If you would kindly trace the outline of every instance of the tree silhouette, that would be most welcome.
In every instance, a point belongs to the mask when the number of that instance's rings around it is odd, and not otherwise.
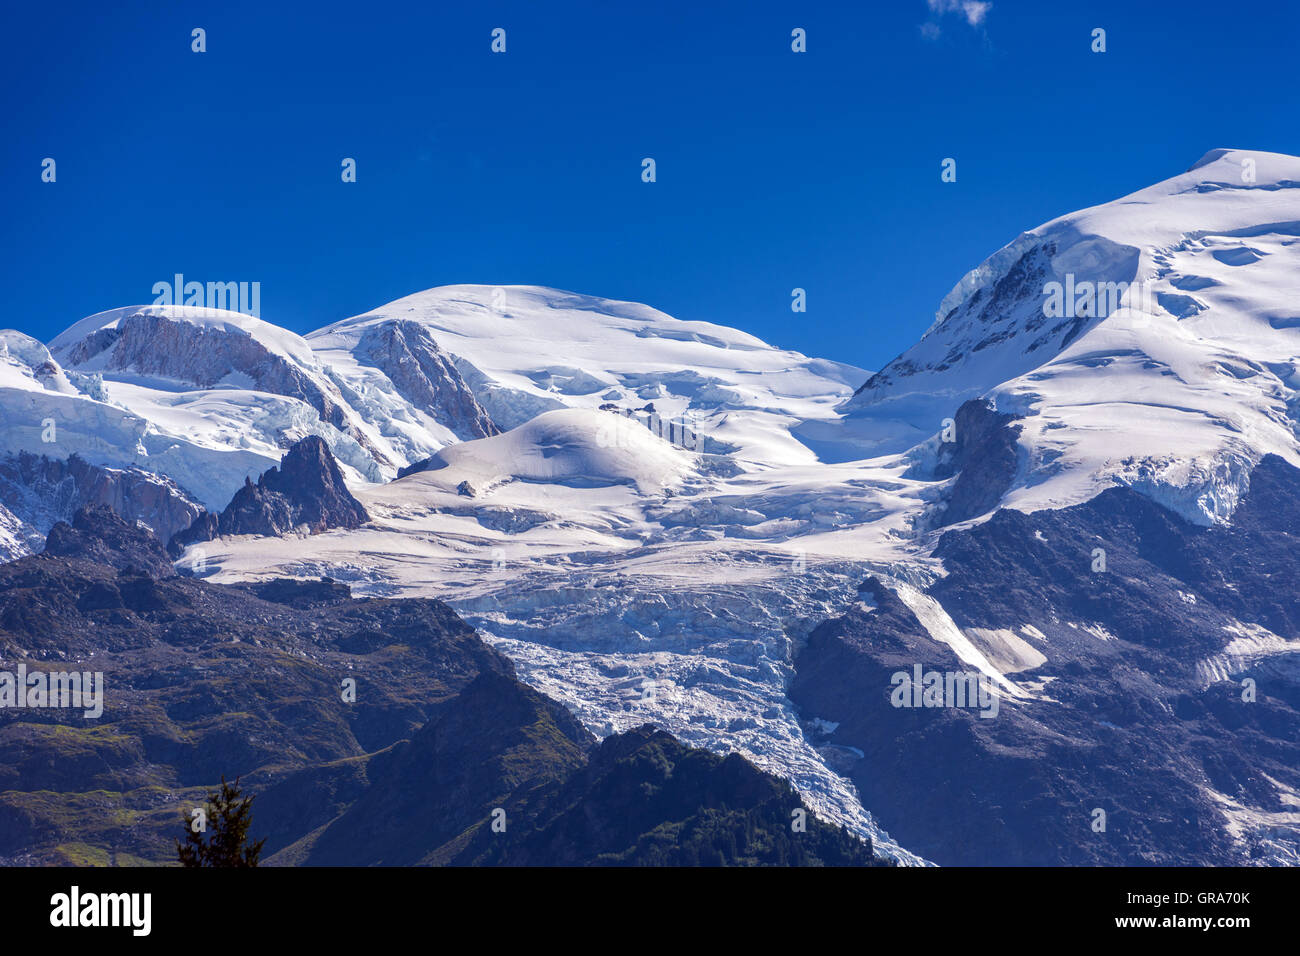
[[[195,831],[188,821],[186,827],[186,843],[177,842],[178,859],[183,867],[257,867],[265,838],[251,843],[247,837],[251,824],[251,805],[254,797],[243,797],[237,779],[229,784],[222,775],[220,791],[209,793],[207,804],[206,833]]]

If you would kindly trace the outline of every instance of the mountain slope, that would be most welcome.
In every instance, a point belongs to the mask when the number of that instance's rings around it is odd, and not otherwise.
[[[857,452],[902,450],[926,440],[969,398],[983,398],[1021,419],[1022,474],[1006,503],[1025,510],[1076,503],[1113,484],[1130,485],[1201,523],[1229,516],[1255,462],[1270,453],[1299,465],[1296,414],[1300,374],[1300,320],[1293,279],[1300,261],[1300,158],[1270,153],[1215,149],[1185,173],[1118,200],[1061,217],[1024,234],[966,275],[941,304],[936,321],[919,342],[868,379],[844,407]]]
[[[334,820],[269,858],[270,864],[333,865],[362,862],[374,865],[879,865],[869,844],[815,819],[787,784],[761,772],[736,754],[723,757],[686,747],[649,725],[607,738],[598,744],[567,711],[507,675],[484,672],[409,741],[371,759],[367,772],[369,786]],[[274,805],[285,798],[274,790],[267,795]]]
[[[692,456],[633,421],[611,412],[568,409],[546,412],[501,436],[450,447],[409,469],[405,474],[431,472],[451,486],[466,481],[470,490],[486,490],[509,480],[577,487],[593,487],[627,484],[649,494],[676,485],[694,469]]]
[[[824,728],[824,744],[858,749],[864,758],[851,770],[865,800],[907,845],[942,865],[1233,865],[1300,861],[1300,600],[1291,585],[1300,579],[1300,471],[1271,456],[1254,469],[1249,490],[1229,524],[1200,528],[1127,488],[1112,488],[1082,505],[1027,514],[1003,509],[982,525],[944,533],[936,552],[948,572],[919,594],[896,581],[873,579],[864,587],[864,603],[817,628],[796,659],[791,698]],[[891,697],[899,671],[970,672],[971,656],[1008,686],[992,719],[971,706],[899,707]],[[1106,830],[1093,830],[1095,809],[1106,812]],[[968,641],[965,654],[951,634]]]

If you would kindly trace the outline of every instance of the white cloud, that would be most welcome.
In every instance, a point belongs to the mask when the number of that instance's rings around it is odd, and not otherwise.
[[[928,8],[935,14],[946,14],[953,13],[961,15],[971,27],[976,27],[982,25],[993,4],[984,0],[927,0]],[[938,30],[937,25],[932,33],[937,36]],[[927,37],[933,34],[926,32]]]

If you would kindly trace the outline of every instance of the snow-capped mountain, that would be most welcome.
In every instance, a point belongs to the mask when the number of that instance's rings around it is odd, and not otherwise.
[[[448,355],[480,406],[501,430],[511,429],[550,409],[615,407],[629,411],[651,409],[662,421],[690,423],[706,440],[705,452],[725,453],[743,466],[813,463],[817,458],[789,433],[803,419],[825,419],[866,374],[851,365],[816,359],[773,347],[746,333],[705,322],[678,320],[648,306],[536,287],[447,286],[412,295],[308,335],[307,340],[334,377],[359,394],[381,377],[393,383],[393,372],[376,362],[374,342],[398,329],[409,330]],[[467,416],[452,415],[453,427]]]
[[[276,463],[287,446],[309,433],[321,436],[353,481],[382,482],[449,445],[494,435],[551,409],[615,407],[681,425],[694,424],[707,452],[728,453],[744,466],[816,461],[815,456],[788,433],[790,424],[829,416],[864,374],[861,369],[773,348],[746,334],[705,323],[680,321],[644,306],[531,287],[455,286],[411,296],[303,338],[252,316],[201,307],[143,306],[115,309],[80,320],[45,346],[20,333],[6,332],[5,375],[0,387],[22,388],[39,418],[10,424],[9,450],[77,452],[98,465],[132,465],[174,477],[210,510],[219,510],[243,483]],[[36,425],[50,418],[68,427],[63,441],[42,441]],[[102,443],[80,428],[85,418],[93,419]],[[116,430],[101,427],[104,416],[115,420]]]
[[[653,721],[689,744],[740,752],[792,781],[820,815],[871,836],[879,848],[909,863],[921,859],[889,837],[858,793],[880,794],[882,743],[900,714],[870,710],[880,687],[857,688],[846,674],[875,681],[887,663],[872,640],[891,634],[906,654],[973,668],[995,682],[1016,734],[989,747],[1003,758],[1043,735],[1099,745],[1097,722],[1045,716],[1064,700],[1093,700],[1109,725],[1123,726],[1134,685],[1110,687],[1110,666],[1142,670],[1148,634],[1123,633],[1123,620],[1159,621],[1199,600],[1187,653],[1163,644],[1142,685],[1170,711],[1179,698],[1211,711],[1214,679],[1239,676],[1264,660],[1277,676],[1295,651],[1286,613],[1266,615],[1258,594],[1239,597],[1169,557],[1182,546],[1211,551],[1223,526],[1236,556],[1264,546],[1262,525],[1231,526],[1259,461],[1282,489],[1299,463],[1300,325],[1295,277],[1300,240],[1300,158],[1216,149],[1185,173],[1123,199],[1059,218],[1022,235],[960,281],[919,343],[875,374],[773,347],[734,329],[675,319],[646,306],[535,287],[452,286],[419,293],[302,337],[234,313],[143,306],[90,317],[44,346],[15,336],[0,365],[7,449],[158,473],[214,513],[302,436],[322,437],[370,522],[302,539],[240,536],[205,542],[202,572],[222,581],[328,576],[363,594],[439,596],[517,663],[523,678],[563,702],[601,736]],[[1195,790],[1196,767],[1179,769],[1186,813],[1212,814],[1219,797],[1234,802],[1237,833],[1268,825],[1285,831],[1267,853],[1283,857],[1299,844],[1267,786],[1234,793],[1219,774],[1211,797]],[[1135,567],[1103,600],[1077,600],[1095,538]],[[1243,841],[1218,835],[1199,843],[1204,860],[1227,861]],[[1177,863],[1152,829],[1134,852]],[[1235,566],[1221,580],[1258,590],[1260,579]],[[1056,517],[989,520],[999,506]],[[1048,587],[1027,568],[1047,568],[1075,589]],[[1018,536],[1033,523],[1052,561]],[[980,795],[986,806],[1002,806],[1018,791],[1010,791]],[[896,816],[918,812],[916,800],[886,803]],[[958,563],[1003,562],[992,576]],[[58,441],[42,441],[43,422],[58,421]],[[1116,484],[1130,497],[1092,499]]]
[[[80,380],[94,383],[89,397],[132,412],[148,423],[146,431],[161,443],[173,438],[205,450],[205,468],[185,482],[210,510],[219,510],[248,476],[254,477],[278,461],[283,449],[305,434],[318,434],[355,477],[373,482],[392,476],[403,461],[348,404],[301,337],[252,317],[222,310],[180,306],[148,306],[117,309],[89,317],[61,333],[51,343],[52,356]],[[142,455],[140,465],[151,468],[152,454]]]
[[[940,305],[936,321],[919,342],[868,379],[844,407],[848,417],[836,426],[857,440],[851,455],[906,450],[936,433],[966,399],[988,397],[999,411],[1021,415],[1021,470],[1004,503],[1025,510],[1079,503],[1111,484],[1131,485],[1201,524],[1229,516],[1255,463],[1270,452],[1298,465],[1296,421],[1300,381],[1300,302],[1295,281],[1300,262],[1300,159],[1279,154],[1216,149],[1180,175],[1112,202],[1061,217],[1025,233],[967,274]]]

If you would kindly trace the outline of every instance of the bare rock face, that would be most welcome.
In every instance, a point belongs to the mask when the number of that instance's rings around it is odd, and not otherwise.
[[[281,536],[304,525],[312,535],[334,528],[354,529],[369,521],[369,515],[347,488],[340,470],[324,441],[314,434],[300,440],[289,449],[279,466],[264,473],[255,485],[248,479],[219,517],[205,511],[190,527],[173,538],[169,550],[176,555],[187,545],[200,541],[212,540],[218,536],[251,534]]]
[[[318,413],[320,419],[352,437],[382,466],[390,462],[355,424],[328,382],[314,378],[293,362],[273,352],[254,337],[202,326],[143,311],[124,318],[116,327],[100,329],[59,354],[74,367],[106,351],[105,368],[134,371],[144,375],[172,379],[205,388],[214,386],[233,373],[247,377],[256,389],[304,401]]]
[[[1017,441],[1020,430],[1014,416],[998,412],[985,400],[969,400],[960,407],[955,416],[955,442],[942,445],[934,477],[943,479],[957,474],[938,524],[944,526],[955,524],[986,513],[997,507],[1016,475],[1019,456]]]
[[[220,534],[219,526],[220,516],[211,512],[203,510],[189,527],[178,532],[170,539],[167,548],[170,555],[175,558],[179,557],[186,546],[193,543],[215,540]]]
[[[20,524],[19,532],[25,543],[23,553],[40,551],[45,536],[58,521],[70,521],[80,508],[96,505],[109,506],[131,524],[140,522],[146,525],[163,541],[192,523],[203,510],[171,479],[134,468],[116,469],[93,465],[75,455],[63,460],[23,453],[0,460],[0,503]]]
[[[450,358],[439,346],[427,330],[418,323],[410,321],[390,321],[366,330],[360,340],[358,352],[386,374],[404,398],[450,429],[463,441],[499,434],[500,430],[479,403]]]
[[[259,389],[304,400],[318,411],[323,419],[337,425],[343,424],[331,399],[299,369],[249,335],[236,335],[140,311],[122,320],[116,328],[99,330],[70,349],[65,357],[70,364],[80,364],[111,347],[106,366],[113,369],[132,370],[145,375],[169,378],[203,387],[211,387],[233,372],[246,374]]]

